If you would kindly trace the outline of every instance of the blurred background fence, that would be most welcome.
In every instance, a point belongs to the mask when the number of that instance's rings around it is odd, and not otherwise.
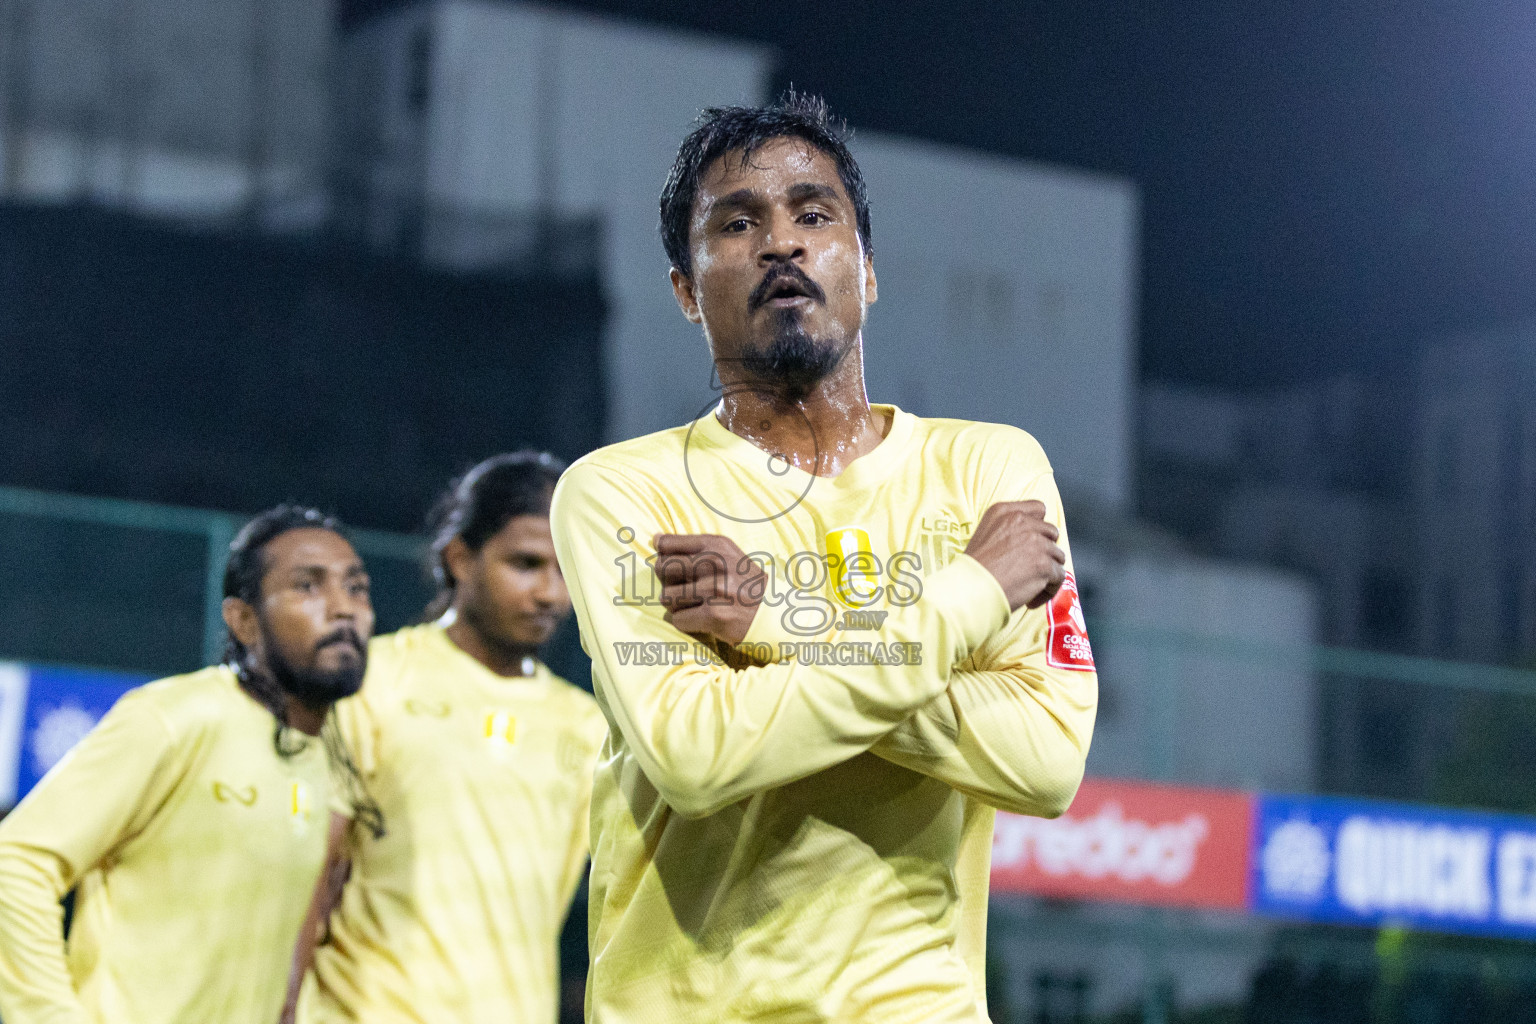
[[[227,514],[129,501],[0,487],[0,656],[16,660],[100,666],[164,676],[186,672],[222,659],[226,633],[222,618],[223,572],[230,542],[245,519]],[[421,541],[406,535],[366,530],[348,532],[374,579],[380,631],[415,622],[430,595],[424,574]]]

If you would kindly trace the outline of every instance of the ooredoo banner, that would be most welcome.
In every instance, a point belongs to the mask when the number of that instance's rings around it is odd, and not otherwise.
[[[992,890],[1052,897],[1195,908],[1243,910],[1269,917],[1372,927],[1393,925],[1440,932],[1536,939],[1536,818],[1345,798],[1257,794],[1088,779],[1067,813],[1054,821],[999,813],[993,843]]]
[[[1200,908],[1243,909],[1247,906],[1247,880],[1253,804],[1250,794],[1106,780],[1087,779],[1067,813],[1053,820],[999,813],[994,832],[991,882],[993,892],[1016,892],[1047,896]]]

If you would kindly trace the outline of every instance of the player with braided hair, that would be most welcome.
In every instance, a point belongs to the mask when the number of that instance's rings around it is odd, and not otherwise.
[[[231,544],[222,612],[229,631],[229,662],[134,689],[49,773],[0,826],[0,1014],[8,1024],[93,1024],[108,1021],[270,1024],[282,1008],[292,950],[327,849],[327,815],[335,790],[321,732],[334,700],[358,691],[374,619],[364,566],[335,521],[311,509],[280,505],[248,523]],[[63,940],[60,899],[72,889],[78,893],[72,934]]]

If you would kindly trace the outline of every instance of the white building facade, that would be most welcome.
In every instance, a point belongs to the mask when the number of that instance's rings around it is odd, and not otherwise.
[[[267,227],[308,227],[325,220],[324,184],[330,110],[329,78],[333,24],[333,6],[324,0],[111,0],[8,0],[0,5],[0,200],[27,202],[89,202],[144,213],[219,219],[245,217]]]

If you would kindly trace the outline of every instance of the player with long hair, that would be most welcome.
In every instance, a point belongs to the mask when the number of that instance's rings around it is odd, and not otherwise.
[[[0,1015],[7,1024],[181,1023],[270,1024],[282,1009],[292,948],[325,857],[333,784],[322,734],[332,702],[356,692],[363,677],[374,618],[364,566],[333,520],[312,510],[282,505],[250,521],[233,540],[224,579],[223,616],[229,632],[227,663],[142,686],[123,696],[95,728],[51,771],[0,826]],[[78,893],[71,934],[64,940],[60,899],[72,889]]]
[[[318,887],[311,919],[295,958],[295,987],[308,966],[312,940],[328,920],[328,935],[313,956],[312,980],[302,991],[297,1017],[308,1024],[391,1021],[443,1024],[512,1021],[553,1024],[559,1003],[558,935],[586,862],[592,767],[607,727],[591,696],[550,672],[537,655],[571,607],[550,537],[549,501],[562,465],[548,454],[521,452],[487,459],[453,484],[434,515],[432,549],[441,593],[429,612],[435,620],[374,639],[363,692],[337,707],[345,743],[390,826],[382,838],[350,828],[338,817],[330,884]]]

